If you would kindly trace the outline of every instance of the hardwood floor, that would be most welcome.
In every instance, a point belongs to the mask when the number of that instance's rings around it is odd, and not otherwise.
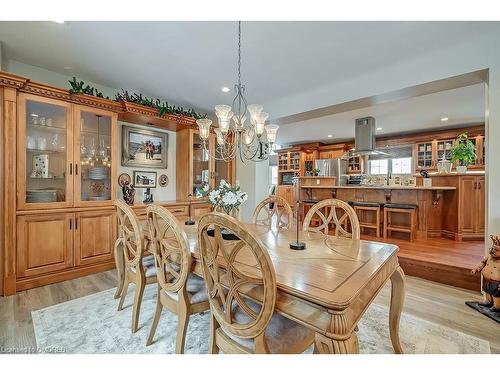
[[[398,256],[400,263],[406,274],[449,285],[468,289],[476,291],[480,290],[480,275],[471,275],[470,271],[480,262],[484,255],[484,241],[465,241],[461,242],[443,238],[432,238],[425,240],[417,239],[413,242],[403,239],[389,238],[385,241],[383,239],[367,235],[361,235],[362,239],[389,243],[398,245],[400,249]]]
[[[114,270],[20,292],[14,296],[0,297],[0,353],[4,353],[18,347],[20,353],[36,346],[31,315],[31,311],[36,310],[69,300],[77,298],[111,288],[116,285],[116,276]],[[465,305],[464,301],[481,299],[481,294],[412,277],[407,277],[406,288],[406,299],[404,307],[405,312],[421,318],[486,340],[490,342],[492,353],[500,353],[500,328],[498,324]],[[376,303],[389,305],[390,295],[390,286],[386,285],[376,299]]]

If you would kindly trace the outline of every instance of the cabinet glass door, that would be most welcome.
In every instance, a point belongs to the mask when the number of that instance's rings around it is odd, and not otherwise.
[[[204,149],[202,140],[197,132],[193,132],[193,139],[192,146],[193,164],[192,179],[193,183],[192,190],[193,197],[200,198],[207,194],[207,187],[210,186],[210,162],[209,151]]]
[[[75,113],[75,156],[75,198],[77,205],[84,206],[88,204],[94,205],[100,201],[107,205],[113,198],[113,175],[112,166],[114,157],[112,151],[113,139],[112,135],[113,131],[113,114],[97,111],[82,107],[78,107]]]
[[[72,203],[72,140],[71,105],[67,103],[30,95],[20,95],[19,116],[20,125],[19,130],[19,154],[18,179],[21,184],[18,193],[18,205],[22,209],[69,207]]]

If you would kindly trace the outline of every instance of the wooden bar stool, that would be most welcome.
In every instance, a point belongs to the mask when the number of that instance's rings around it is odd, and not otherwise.
[[[380,237],[381,225],[381,203],[375,202],[353,202],[353,207],[355,211],[358,216],[360,227],[361,229],[366,228],[375,229],[377,238]],[[366,212],[375,212],[375,221],[367,221],[366,215],[363,214]]]
[[[384,205],[384,239],[387,238],[388,232],[401,232],[409,234],[409,240],[412,241],[414,240],[416,228],[416,213],[417,205],[411,204],[388,203]],[[393,224],[393,219],[391,214],[396,213],[402,214],[409,215],[409,219],[410,223],[409,226],[405,225],[398,224]]]

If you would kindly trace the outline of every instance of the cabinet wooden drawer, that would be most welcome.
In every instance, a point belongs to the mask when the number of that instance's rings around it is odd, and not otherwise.
[[[179,206],[165,206],[165,208],[169,211],[175,216],[185,216],[189,215],[188,205],[181,205]]]
[[[192,217],[194,217],[196,218],[201,216],[212,211],[212,207],[208,204],[193,204],[192,209]]]
[[[57,214],[46,214],[19,216],[17,220],[17,278],[23,277],[34,276],[64,269],[69,268],[73,266],[73,239],[74,215],[71,213],[59,213]]]

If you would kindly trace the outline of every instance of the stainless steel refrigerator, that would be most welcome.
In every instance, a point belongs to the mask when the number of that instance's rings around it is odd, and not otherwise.
[[[347,185],[348,176],[347,175],[347,160],[339,158],[334,158],[332,159],[320,159],[315,161],[315,169],[319,169],[319,176],[323,176],[336,177],[336,185]]]

